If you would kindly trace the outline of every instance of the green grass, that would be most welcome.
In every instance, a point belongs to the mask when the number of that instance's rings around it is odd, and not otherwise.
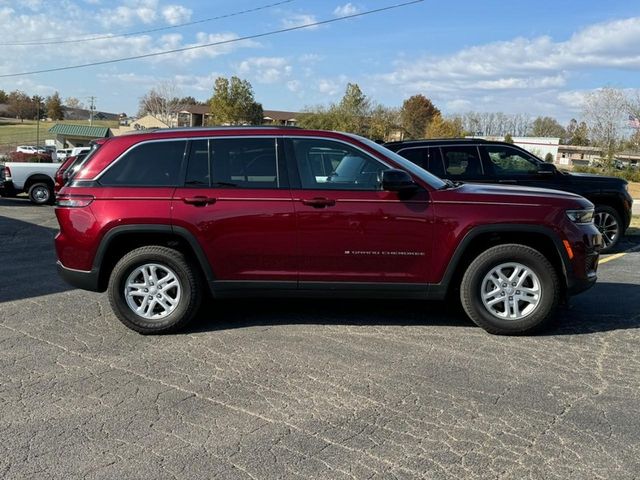
[[[6,121],[0,121],[0,154],[3,151],[13,151],[17,145],[26,144],[35,144],[37,136],[37,125],[35,121],[29,121],[25,120],[24,123],[13,119]],[[69,120],[70,121],[48,122],[44,121],[40,122],[40,130],[39,141],[42,146],[45,139],[54,139],[56,136],[51,134],[47,131],[56,123],[60,123],[82,125],[89,125],[89,121],[83,121],[79,120],[75,121]],[[106,126],[112,128],[118,128],[118,121],[106,121],[94,120],[93,126]]]

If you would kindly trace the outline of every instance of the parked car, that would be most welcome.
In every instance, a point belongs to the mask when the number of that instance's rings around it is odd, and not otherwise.
[[[70,156],[72,149],[68,148],[64,148],[66,149],[60,149],[56,150],[57,157],[58,161],[63,162]]]
[[[59,164],[52,163],[11,162],[0,166],[0,171],[2,171],[2,179],[0,179],[0,196],[12,197],[24,192],[28,193],[29,198],[31,202],[37,205],[52,204],[54,201],[54,182],[53,178]]]
[[[39,147],[26,145],[16,146],[16,152],[31,154],[44,154],[48,152],[44,149],[45,148]]]
[[[352,134],[278,127],[169,129],[109,138],[90,155],[69,183],[60,190],[55,212],[61,229],[55,240],[59,273],[71,285],[91,291],[107,292],[113,311],[126,326],[144,334],[174,331],[187,325],[193,318],[208,288],[213,298],[255,296],[350,297],[443,299],[457,291],[468,317],[492,334],[526,334],[544,325],[561,299],[589,288],[595,283],[601,235],[593,224],[594,204],[575,194],[553,190],[507,186],[463,184],[442,180],[380,145]],[[325,159],[333,165],[328,173],[320,167]]]
[[[475,139],[444,139],[440,140],[422,140],[386,143],[386,147],[441,178],[459,181],[531,186],[561,190],[576,193],[586,198],[595,204],[595,224],[602,234],[604,243],[603,253],[611,251],[619,241],[630,224],[633,200],[628,191],[628,182],[623,179],[598,175],[571,173],[560,171],[554,165],[546,163],[520,147],[508,143]]]
[[[90,147],[85,147],[75,156],[69,156],[60,166],[56,172],[54,178],[54,190],[56,194],[75,174],[81,166],[92,150],[97,150],[102,143],[104,143],[105,139],[97,139],[92,141]]]

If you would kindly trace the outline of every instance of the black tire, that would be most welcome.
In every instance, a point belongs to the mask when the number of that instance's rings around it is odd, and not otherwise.
[[[601,253],[610,253],[618,244],[623,234],[623,229],[621,217],[617,210],[607,205],[597,205],[595,208],[594,219],[594,223],[602,235],[604,244]]]
[[[198,311],[202,297],[202,281],[198,270],[187,259],[180,251],[161,246],[145,246],[131,251],[121,258],[115,266],[110,277],[108,287],[108,295],[111,306],[119,320],[129,328],[143,334],[161,334],[174,332],[184,328],[191,322]],[[147,264],[154,264],[167,267],[174,272],[178,280],[181,291],[180,298],[175,309],[160,319],[148,319],[135,313],[128,304],[125,295],[125,284],[129,276],[138,268]]]
[[[37,182],[30,186],[28,190],[29,199],[33,203],[37,205],[41,205],[52,204],[55,199],[55,195],[52,186],[44,182]]]
[[[505,244],[490,248],[482,253],[470,264],[463,277],[460,289],[460,297],[463,308],[473,322],[491,334],[506,335],[516,335],[532,333],[541,329],[552,319],[552,315],[559,302],[561,296],[559,279],[555,269],[543,254],[532,248],[518,244]],[[518,319],[504,319],[492,314],[482,301],[483,281],[488,274],[495,268],[503,264],[511,262],[516,262],[531,270],[539,280],[540,288],[540,293],[538,302],[531,312]],[[503,311],[507,308],[505,303]]]

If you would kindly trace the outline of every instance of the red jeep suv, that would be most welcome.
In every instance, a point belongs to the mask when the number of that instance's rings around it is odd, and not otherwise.
[[[113,310],[125,325],[141,333],[164,333],[184,327],[194,316],[207,290],[213,298],[257,296],[352,297],[443,299],[450,293],[457,294],[471,320],[493,334],[520,334],[534,331],[550,319],[559,301],[594,285],[602,238],[593,223],[594,204],[577,195],[553,190],[489,185],[472,185],[444,181],[370,140],[349,134],[282,127],[225,127],[221,128],[157,130],[111,138],[92,150],[74,177],[59,192],[56,214],[61,229],[55,241],[60,274],[71,285],[93,291],[107,291]]]

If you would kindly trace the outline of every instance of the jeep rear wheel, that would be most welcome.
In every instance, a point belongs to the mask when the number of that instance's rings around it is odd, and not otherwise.
[[[202,295],[202,288],[198,271],[192,266],[181,252],[170,248],[159,246],[147,246],[133,250],[120,259],[113,270],[109,281],[108,290],[109,301],[118,318],[128,327],[140,333],[147,334],[169,333],[185,327],[193,318],[198,310]]]
[[[520,244],[506,244],[490,248],[478,256],[470,265],[464,275],[461,285],[460,297],[464,310],[474,323],[493,334],[525,334],[534,332],[544,326],[551,318],[560,298],[559,281],[556,271],[547,259],[535,249]]]

